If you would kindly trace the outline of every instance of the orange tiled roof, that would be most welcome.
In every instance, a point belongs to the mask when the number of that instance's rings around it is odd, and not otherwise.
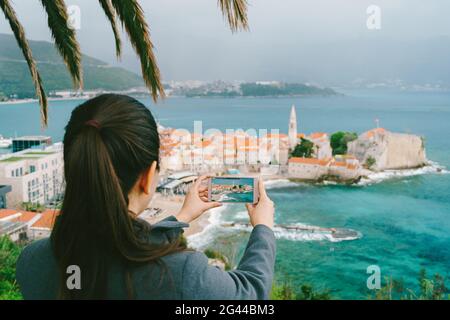
[[[386,132],[387,131],[383,128],[375,128],[366,132],[366,136],[369,138],[373,137],[376,134],[382,134]]]
[[[36,222],[32,225],[32,227],[39,228],[43,228],[50,229],[53,227],[55,220],[56,216],[59,215],[60,211],[59,210],[47,209],[47,210],[43,212],[41,218]]]
[[[347,164],[344,162],[334,162],[330,165],[332,166],[347,167]]]
[[[311,134],[308,136],[312,139],[318,139],[323,138],[327,136],[327,133],[320,132],[316,132]]]
[[[269,138],[288,138],[288,135],[286,134],[281,133],[277,134],[271,133],[269,133],[264,137]]]
[[[13,220],[20,222],[24,222],[26,223],[28,222],[34,218],[39,214],[35,212],[24,211],[21,211],[21,216]]]
[[[330,160],[323,160],[312,158],[293,157],[289,159],[289,163],[298,163],[305,164],[318,165],[325,166],[329,164]]]
[[[0,219],[5,218],[12,215],[17,214],[18,212],[17,210],[9,209],[1,209],[0,212]]]
[[[189,132],[182,130],[177,129],[173,131],[172,134],[172,135],[181,137],[189,135],[190,136],[191,134]]]

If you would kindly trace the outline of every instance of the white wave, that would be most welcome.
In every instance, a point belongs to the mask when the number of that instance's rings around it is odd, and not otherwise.
[[[222,212],[226,210],[229,205],[224,204],[220,207],[216,208],[210,210],[210,214],[208,218],[208,224],[202,231],[187,237],[188,245],[193,248],[197,249],[204,248],[209,244],[215,240],[216,233],[222,222],[221,217]]]
[[[414,169],[391,170],[387,170],[380,172],[376,172],[371,174],[365,178],[362,178],[356,185],[368,185],[372,184],[379,183],[386,180],[396,178],[402,178],[412,176],[430,174],[446,174],[450,173],[444,166],[442,166],[435,162],[429,161],[427,165],[423,167]]]
[[[299,223],[290,226],[303,228],[303,230],[293,229],[287,229],[276,225],[273,229],[276,239],[283,239],[293,241],[323,241],[336,242],[356,240],[361,238],[362,234],[357,231],[349,229],[336,229],[335,233],[332,232],[330,228],[326,230],[322,228],[316,226],[312,226]],[[252,227],[248,226],[239,225],[231,227],[223,227],[223,229],[229,229],[234,230],[251,232]]]
[[[273,189],[278,188],[291,187],[300,185],[300,183],[293,182],[287,179],[276,179],[272,180],[268,180],[264,182],[265,185],[267,189]]]
[[[336,242],[356,240],[363,236],[357,231],[354,235],[336,238],[331,232],[318,232],[300,231],[288,230],[281,228],[274,227],[274,232],[277,238],[289,240],[294,241],[325,241]]]
[[[234,216],[235,220],[248,220],[249,218],[248,212],[245,210],[237,212]]]

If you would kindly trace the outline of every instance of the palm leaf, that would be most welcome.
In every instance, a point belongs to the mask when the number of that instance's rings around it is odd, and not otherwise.
[[[55,42],[55,44],[67,67],[72,78],[75,87],[80,88],[83,84],[82,76],[81,55],[80,48],[76,38],[75,30],[71,29],[68,23],[68,15],[66,6],[63,0],[40,0],[48,16],[48,24]]]
[[[156,58],[153,52],[153,45],[150,39],[149,29],[145,19],[143,11],[137,0],[111,0],[112,4],[130,39],[132,45],[137,54],[140,59],[142,72],[145,83],[150,90],[153,100],[156,101],[158,96],[163,97],[165,96],[163,86],[161,82],[159,69],[157,65]]]
[[[248,30],[248,24],[247,9],[248,5],[247,0],[218,0],[219,7],[222,11],[223,15],[227,18],[229,24],[232,32],[236,32],[240,30]]]
[[[41,115],[41,120],[43,127],[47,126],[48,120],[48,105],[47,98],[45,92],[43,88],[42,81],[39,73],[37,67],[27,40],[25,34],[23,27],[18,20],[16,14],[14,10],[11,6],[9,0],[0,0],[0,7],[4,14],[7,21],[8,21],[13,32],[19,47],[21,50],[24,56],[29,68],[34,86],[35,86],[35,90],[39,100]]]
[[[115,16],[115,12],[114,8],[111,3],[111,0],[99,0],[99,1],[104,12],[106,16],[110,22],[112,27],[115,39],[116,50],[116,54],[117,58],[120,58],[121,54],[121,40],[119,31],[116,22]]]

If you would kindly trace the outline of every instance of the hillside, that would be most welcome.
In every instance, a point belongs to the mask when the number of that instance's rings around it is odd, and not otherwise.
[[[20,98],[27,98],[35,96],[34,89],[28,69],[27,65],[15,40],[12,35],[0,34],[0,96],[15,94]],[[101,89],[114,91],[117,90],[125,90],[130,88],[143,86],[143,82],[139,75],[118,67],[113,67],[102,61],[83,54],[84,88],[86,90]],[[43,41],[29,41],[35,59],[44,82],[44,86],[47,92],[58,90],[72,89],[72,83],[70,77],[62,60],[52,43]]]
[[[315,86],[298,83],[285,83],[271,84],[245,83],[240,86],[243,96],[286,96],[309,95],[321,95],[325,96],[338,94],[332,89],[330,88],[320,88]]]

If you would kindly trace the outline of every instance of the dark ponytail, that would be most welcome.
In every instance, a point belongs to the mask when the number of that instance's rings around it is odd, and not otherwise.
[[[59,298],[68,299],[106,299],[108,267],[112,262],[118,262],[126,269],[133,264],[157,262],[159,258],[169,253],[186,249],[181,239],[165,245],[154,245],[142,239],[136,232],[136,224],[141,224],[140,229],[149,229],[141,221],[136,219],[132,213],[128,212],[128,194],[140,176],[155,161],[159,162],[159,137],[155,120],[148,109],[138,101],[127,96],[109,94],[97,97],[86,102],[75,109],[67,126],[64,138],[64,156],[66,188],[61,212],[56,221],[51,237],[52,244],[61,275]],[[81,270],[81,290],[69,290],[66,286],[66,268],[71,265],[78,265]],[[129,272],[125,277],[127,287],[131,288]]]

